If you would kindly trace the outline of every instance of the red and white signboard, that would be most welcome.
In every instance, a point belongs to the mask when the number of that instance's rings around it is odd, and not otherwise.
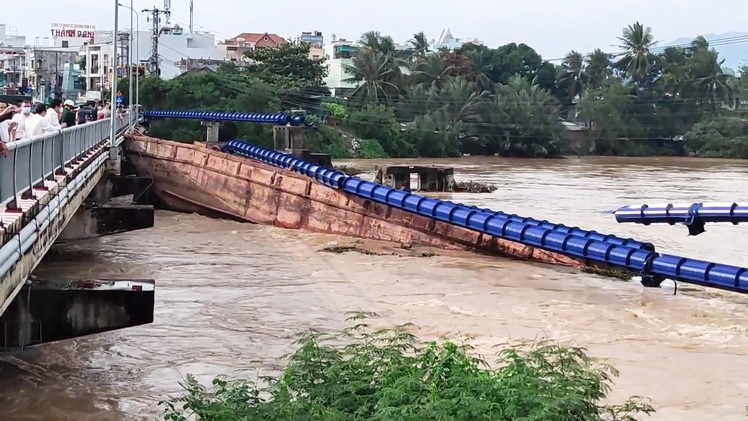
[[[77,38],[90,39],[94,38],[95,26],[91,25],[67,24],[63,24],[53,23],[51,26],[51,36],[57,38]]]

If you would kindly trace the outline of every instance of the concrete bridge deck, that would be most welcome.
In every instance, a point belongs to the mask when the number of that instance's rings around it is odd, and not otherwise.
[[[81,207],[105,177],[113,172],[118,175],[120,135],[111,141],[111,120],[101,120],[64,129],[59,132],[8,143],[10,154],[6,157],[0,156],[0,317],[0,328],[9,323],[6,312],[25,285],[30,285],[29,277],[46,253],[77,214],[82,214]],[[120,118],[115,118],[116,134],[121,135],[136,120],[136,115],[125,114]],[[86,227],[80,227],[76,229],[85,231]],[[4,334],[8,335],[7,325]]]

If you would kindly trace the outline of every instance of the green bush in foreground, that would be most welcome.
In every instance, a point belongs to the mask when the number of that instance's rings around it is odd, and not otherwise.
[[[418,348],[416,338],[406,331],[407,325],[392,329],[373,331],[364,321],[373,314],[356,313],[349,318],[353,326],[336,335],[313,332],[304,336],[299,342],[300,347],[290,358],[289,364],[279,377],[266,379],[268,386],[262,388],[251,382],[214,379],[211,389],[201,385],[190,375],[184,385],[186,395],[162,403],[165,407],[165,420],[185,421],[189,418],[203,421],[276,420],[282,421],[425,420],[499,420],[554,421],[635,420],[634,415],[655,412],[643,399],[634,396],[622,405],[602,404],[617,373],[614,368],[588,357],[583,349],[563,346],[547,341],[502,347],[498,353],[497,368],[490,369],[482,360],[466,355],[469,347],[463,344],[431,342]]]

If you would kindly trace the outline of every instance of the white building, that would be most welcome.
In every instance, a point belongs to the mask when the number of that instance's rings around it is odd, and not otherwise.
[[[350,78],[351,74],[346,71],[346,66],[352,65],[352,59],[360,48],[356,43],[342,39],[334,40],[329,44],[324,46],[325,65],[328,67],[328,73],[324,80],[325,85],[330,89],[332,96],[336,96],[336,92],[345,89],[354,89],[359,85],[355,83],[345,81]]]
[[[16,88],[21,85],[26,68],[26,59],[23,48],[26,44],[26,37],[18,35],[15,28],[9,27],[4,24],[0,24],[0,86]]]
[[[185,59],[208,60],[223,60],[224,53],[216,47],[216,40],[213,34],[205,32],[196,32],[192,33],[184,32],[178,27],[163,29],[158,40],[158,48],[159,64],[162,78],[169,79],[177,76],[183,73],[183,63]],[[115,58],[114,48],[111,42],[111,34],[108,42],[91,44],[83,46],[82,57],[85,62],[85,69],[83,73],[88,89],[95,90],[105,90],[111,85],[111,71]],[[148,65],[151,55],[151,31],[133,31],[132,65]]]
[[[224,60],[225,52],[216,47],[216,40],[214,34],[207,32],[183,32],[177,25],[173,28],[164,28],[159,37],[158,51],[160,60],[161,77],[165,79],[171,79],[183,73],[182,69],[180,69],[180,62],[184,59],[192,59],[209,61],[214,60]],[[142,46],[140,52],[141,58],[146,60],[151,56],[150,47],[150,38],[148,38],[149,46],[144,52]]]
[[[483,42],[477,39],[467,39],[455,38],[452,34],[451,30],[448,28],[443,30],[439,38],[434,42],[432,42],[431,49],[435,51],[442,49],[454,50],[459,48],[463,45],[466,44],[483,45]]]

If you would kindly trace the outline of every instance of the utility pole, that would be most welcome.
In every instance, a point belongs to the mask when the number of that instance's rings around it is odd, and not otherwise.
[[[190,9],[189,16],[190,14],[189,23],[189,31],[190,33],[194,33],[194,10],[193,12],[194,4],[194,0],[190,0]]]
[[[123,73],[119,77],[124,78],[128,75],[124,73],[124,69],[129,69],[128,72],[132,72],[128,65],[128,61],[130,60],[130,33],[122,31],[117,35],[117,41],[119,45],[117,59],[117,66],[122,69]]]
[[[109,159],[113,162],[118,164],[118,147],[115,145],[117,128],[116,126],[117,118],[116,105],[117,90],[116,59],[115,59],[112,71],[111,96],[110,101],[111,110],[110,133],[109,142],[110,140]],[[118,33],[118,11],[119,9],[118,0],[114,0],[114,28],[112,40],[116,56],[116,47],[117,49],[116,37]],[[119,169],[116,164],[115,164],[115,173],[118,173]]]
[[[160,17],[162,14],[169,17],[171,12],[166,10],[160,10],[154,7],[153,9],[145,9],[141,11],[151,13],[150,21],[152,25],[152,39],[151,56],[149,62],[149,71],[153,74],[160,75],[160,63],[158,51],[158,41],[160,33]]]

